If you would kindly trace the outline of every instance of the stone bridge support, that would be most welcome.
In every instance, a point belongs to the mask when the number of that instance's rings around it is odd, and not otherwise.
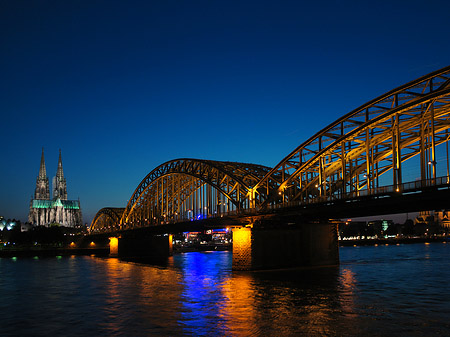
[[[233,229],[233,259],[232,266],[233,270],[258,270],[316,266],[339,265],[339,259],[337,223],[313,223],[297,224],[294,226],[286,226],[282,228],[269,228],[245,227]]]

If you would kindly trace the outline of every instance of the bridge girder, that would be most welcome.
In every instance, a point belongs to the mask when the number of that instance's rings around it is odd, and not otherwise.
[[[402,163],[416,155],[420,155],[420,180],[436,177],[436,146],[448,141],[448,130],[450,123],[450,67],[446,67],[401,86],[361,106],[324,128],[294,150],[269,172],[253,189],[268,197],[264,200],[260,200],[259,206],[262,210],[269,205],[294,201],[301,202],[310,202],[319,197],[339,198],[348,193],[356,193],[364,189],[370,192],[380,186],[380,177],[387,172],[392,172],[392,185],[399,186],[402,181]]]

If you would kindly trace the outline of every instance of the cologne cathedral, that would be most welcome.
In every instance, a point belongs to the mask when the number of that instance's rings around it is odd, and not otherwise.
[[[53,198],[50,197],[49,180],[46,174],[46,169],[44,157],[44,151],[42,148],[42,153],[39,174],[36,181],[36,186],[34,196],[31,200],[28,221],[32,224],[38,226],[49,226],[54,224],[69,227],[77,227],[82,225],[82,214],[79,200],[67,200],[67,192],[66,179],[64,178],[61,155],[61,149],[59,153],[59,158],[56,176],[53,179],[52,183],[53,191]]]

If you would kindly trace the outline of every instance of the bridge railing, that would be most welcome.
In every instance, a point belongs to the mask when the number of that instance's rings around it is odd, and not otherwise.
[[[321,196],[305,200],[297,201],[293,201],[268,205],[268,209],[276,210],[282,208],[298,206],[306,206],[311,204],[324,203],[328,203],[341,200],[350,200],[365,197],[383,197],[396,194],[417,192],[423,189],[432,187],[437,188],[450,188],[450,178],[446,176],[424,180],[420,180],[404,183],[397,185],[391,185],[374,188],[370,190],[366,189],[357,191],[348,192],[342,195]]]

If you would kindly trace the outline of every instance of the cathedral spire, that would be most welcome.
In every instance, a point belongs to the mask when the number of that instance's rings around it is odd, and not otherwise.
[[[46,169],[44,155],[44,148],[42,148],[41,162],[40,165],[39,176],[37,176],[41,179],[43,179],[47,178],[46,173]]]
[[[59,150],[59,155],[58,166],[56,175],[53,179],[53,199],[56,200],[56,199],[67,200],[67,190],[66,181],[64,177],[62,163],[61,150]]]
[[[46,173],[45,161],[44,156],[44,150],[42,147],[41,161],[40,165],[39,174],[36,181],[36,185],[34,199],[50,199],[49,182]]]
[[[64,179],[63,169],[62,164],[61,149],[59,149],[59,157],[58,164],[57,173],[56,175],[58,179]]]

